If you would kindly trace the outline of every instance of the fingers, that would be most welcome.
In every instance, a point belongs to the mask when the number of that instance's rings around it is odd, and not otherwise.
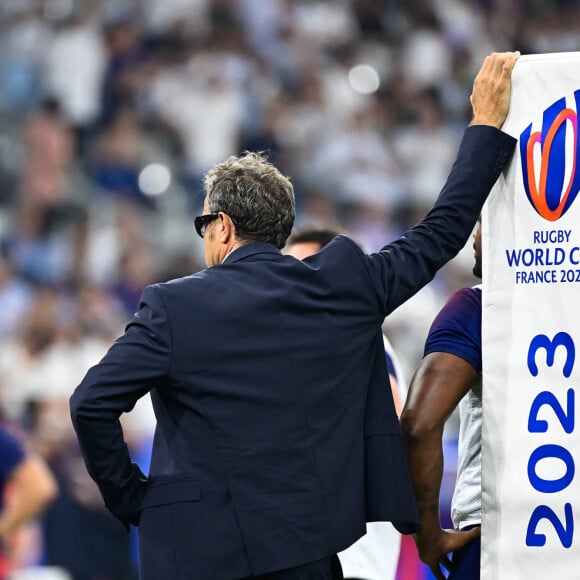
[[[445,548],[448,552],[455,552],[474,540],[478,538],[481,534],[481,527],[476,527],[467,531],[451,531],[447,537]]]
[[[467,531],[451,530],[443,530],[439,528],[432,530],[428,533],[424,530],[414,536],[421,560],[429,567],[437,579],[445,579],[444,573],[444,569],[450,570],[452,565],[450,557],[451,553],[455,552],[480,536],[480,526]]]
[[[502,125],[508,112],[511,92],[511,74],[514,66],[520,55],[519,51],[511,52],[493,53],[486,58],[474,82],[473,90],[470,100],[473,110],[473,119],[472,124],[482,124],[494,126],[498,128]]]
[[[501,64],[501,74],[506,78],[510,78],[512,70],[516,62],[521,55],[519,51],[511,52],[503,53],[503,58],[499,59],[499,64]]]
[[[514,65],[518,58],[521,56],[519,51],[514,52],[492,53],[486,57],[482,66],[477,76],[488,76],[495,77],[501,74],[510,75]]]
[[[455,530],[446,532],[445,548],[446,552],[441,555],[437,563],[432,564],[428,564],[433,574],[437,580],[447,580],[441,568],[442,567],[448,571],[451,571],[452,562],[449,555],[452,553],[457,551],[480,536],[481,532],[481,527],[476,527],[467,531],[461,531]]]
[[[495,74],[505,70],[509,73],[515,64],[520,55],[519,50],[514,52],[493,53],[486,57],[482,69],[487,66],[487,68]]]
[[[478,527],[475,527],[470,530],[459,532],[466,538],[468,538],[466,542],[467,543],[481,536],[481,527],[477,526]]]

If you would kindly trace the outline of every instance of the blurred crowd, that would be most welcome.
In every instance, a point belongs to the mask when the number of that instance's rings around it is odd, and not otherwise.
[[[443,185],[470,114],[469,98],[474,74],[491,51],[520,50],[522,54],[576,50],[580,18],[577,2],[570,0],[56,0],[0,0],[0,402],[3,420],[43,456],[60,482],[60,494],[36,529],[23,532],[15,567],[42,564],[61,568],[63,577],[78,580],[128,580],[134,577],[135,552],[121,527],[108,516],[82,464],[68,418],[68,398],[90,365],[96,363],[133,314],[144,285],[188,274],[203,267],[203,243],[193,235],[192,217],[202,212],[201,176],[214,163],[245,150],[264,151],[295,183],[299,225],[316,224],[336,227],[357,239],[367,251],[377,250],[423,216]],[[468,248],[416,297],[394,314],[385,328],[409,372],[418,362],[430,320],[452,290],[471,282],[472,253]],[[128,441],[136,460],[145,463],[154,420],[145,404],[125,418]]]

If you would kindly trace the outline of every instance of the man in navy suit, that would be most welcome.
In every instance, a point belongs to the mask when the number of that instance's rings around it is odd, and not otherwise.
[[[389,522],[382,521],[372,522],[368,521],[365,534],[360,539],[338,555],[345,579],[360,580],[389,580],[395,578],[401,550],[401,536]],[[316,253],[341,233],[331,228],[307,226],[293,231],[283,252],[299,259],[306,259]],[[393,404],[397,415],[400,415],[406,396],[406,385],[398,358],[385,334],[377,340],[384,342],[384,347],[390,385],[386,382],[382,389],[386,406],[384,410],[386,415]],[[381,462],[381,454],[374,460]],[[369,461],[368,454],[365,454],[365,462]],[[373,388],[381,385],[373,383]]]
[[[351,239],[341,235],[305,262],[280,253],[293,226],[295,211],[292,183],[260,155],[250,153],[218,164],[205,176],[204,214],[195,219],[196,230],[204,238],[207,269],[194,275],[145,288],[136,316],[99,364],[90,370],[71,398],[71,413],[89,472],[99,486],[107,507],[124,525],[139,525],[142,580],[331,579],[343,577],[335,554],[364,534],[366,519],[390,519],[406,532],[416,531],[416,512],[393,403],[381,400],[387,371],[382,343],[378,341],[383,318],[432,279],[436,271],[465,245],[488,193],[512,153],[516,141],[498,130],[508,112],[511,74],[517,52],[488,56],[475,82],[472,97],[474,120],[466,131],[454,168],[433,208],[421,223],[378,253],[365,255]],[[118,417],[150,391],[157,419],[150,474],[146,478],[130,460]]]

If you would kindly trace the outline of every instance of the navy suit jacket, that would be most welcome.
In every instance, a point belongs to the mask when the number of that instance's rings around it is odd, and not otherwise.
[[[456,163],[437,203],[422,222],[378,253],[365,255],[351,239],[340,235],[320,252],[302,262],[285,255],[269,244],[251,243],[232,252],[222,264],[184,278],[145,288],[136,316],[99,364],[90,370],[71,398],[72,418],[90,474],[97,482],[109,509],[125,524],[138,524],[143,580],[229,580],[290,567],[323,558],[347,547],[365,532],[365,520],[393,520],[403,531],[414,531],[417,519],[398,426],[390,394],[380,330],[384,317],[432,279],[436,271],[465,245],[488,193],[513,150],[514,139],[490,127],[467,128]],[[147,479],[132,462],[123,439],[119,415],[132,409],[137,400],[150,391],[157,419],[150,472]]]

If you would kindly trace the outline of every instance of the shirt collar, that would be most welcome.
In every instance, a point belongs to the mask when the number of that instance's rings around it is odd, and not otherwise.
[[[229,263],[234,263],[256,254],[266,253],[278,255],[281,255],[281,251],[272,244],[261,242],[253,242],[244,245],[228,253],[222,262],[222,264]]]

